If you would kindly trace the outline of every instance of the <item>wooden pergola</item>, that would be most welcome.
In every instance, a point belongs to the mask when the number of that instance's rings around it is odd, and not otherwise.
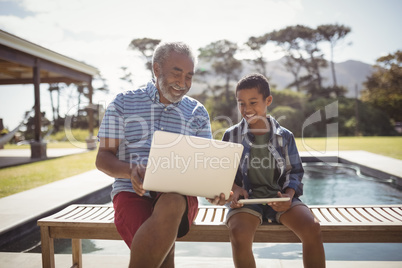
[[[31,157],[35,158],[38,157],[42,158],[46,157],[46,145],[42,143],[41,130],[40,87],[40,83],[74,83],[86,85],[89,89],[89,104],[92,105],[92,98],[93,92],[92,83],[93,77],[99,73],[98,69],[94,67],[55,52],[4,31],[0,30],[0,85],[27,84],[33,84],[34,89],[35,131],[34,141],[31,145]],[[89,108],[89,127],[90,137],[93,137],[93,110]]]

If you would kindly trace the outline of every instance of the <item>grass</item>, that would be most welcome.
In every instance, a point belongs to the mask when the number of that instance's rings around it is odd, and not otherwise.
[[[402,137],[398,136],[399,137],[339,137],[338,140],[334,139],[318,138],[304,138],[303,140],[300,138],[296,138],[296,143],[299,151],[307,151],[310,149],[318,151],[329,151],[338,150],[342,151],[353,150],[362,150],[402,160]]]
[[[0,169],[0,198],[40,186],[88,171],[96,168],[95,165],[96,150],[88,152],[52,159],[18,166]]]
[[[85,172],[96,168],[95,165],[96,150],[88,152],[29,164],[19,166],[0,169],[0,198],[49,183]],[[391,157],[402,160],[402,137],[339,137],[339,139],[330,139],[328,144],[326,138],[297,138],[296,141],[299,151],[315,150],[318,151],[330,151],[335,149],[344,150],[363,150],[382,155]],[[48,143],[47,148],[75,148],[70,142],[58,142],[56,143]],[[15,146],[17,145],[6,145],[4,149],[14,149],[19,148],[24,149],[29,149],[29,145]]]

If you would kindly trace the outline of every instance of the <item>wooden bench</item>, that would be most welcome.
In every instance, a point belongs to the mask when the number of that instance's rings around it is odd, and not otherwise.
[[[378,206],[309,206],[311,211],[320,223],[324,242],[329,243],[345,243],[402,242],[402,205],[380,205]],[[114,210],[112,206],[100,205],[72,205],[59,212],[38,221],[41,231],[42,255],[43,268],[55,267],[53,238],[67,238],[72,240],[73,267],[82,267],[82,250],[81,239],[98,239],[121,240],[114,224]],[[222,206],[201,206],[199,210],[194,223],[189,233],[177,241],[216,242],[229,242],[228,230],[224,223],[227,208]],[[277,243],[284,242],[301,242],[286,226],[278,224],[267,224],[260,225],[255,236],[255,242]]]

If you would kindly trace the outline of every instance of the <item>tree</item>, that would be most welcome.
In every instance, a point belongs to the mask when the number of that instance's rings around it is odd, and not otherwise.
[[[151,72],[151,76],[153,76],[152,65],[152,59],[153,53],[156,47],[161,41],[160,39],[144,38],[137,38],[139,39],[134,39],[130,42],[129,47],[130,49],[139,51],[145,57],[146,61],[145,65],[147,69]]]
[[[97,85],[91,89],[87,83],[54,83],[50,84],[48,89],[50,93],[51,107],[52,105],[53,129],[50,131],[57,133],[65,124],[65,120],[72,107],[77,107],[76,115],[73,116],[72,127],[75,128],[77,127],[84,128],[88,127],[88,109],[97,110],[85,104],[85,107],[81,107],[82,97],[90,99],[90,93],[94,94],[97,92],[103,92],[107,93],[109,89],[105,79],[100,75],[96,75],[93,79],[92,83]],[[57,90],[57,102],[55,103],[53,99],[53,92]],[[63,107],[67,108],[67,111],[64,115],[60,114],[60,110],[65,110]],[[85,121],[85,124],[79,123],[79,120],[83,122]],[[65,100],[67,103],[62,104]]]
[[[397,122],[402,122],[402,51],[399,50],[392,54],[378,58],[374,66],[375,70],[370,77],[368,77],[364,84],[365,88],[362,93],[362,100],[371,104],[383,111],[387,113],[390,118]]]
[[[60,87],[60,84],[62,83],[51,83],[53,84],[49,84],[49,88],[48,89],[50,94],[50,98],[51,102],[52,110],[53,123],[54,131],[57,132],[59,131],[61,127],[64,123],[63,119],[60,116],[60,101],[61,89],[64,87]],[[57,104],[54,103],[53,96],[53,92],[56,91],[57,93]]]
[[[35,116],[30,116],[24,123],[25,127],[25,131],[23,131],[25,139],[26,140],[33,140],[35,135]],[[41,111],[41,132],[43,136],[45,135],[48,130],[51,124],[50,120],[47,119],[45,115],[45,112]],[[25,113],[29,113],[29,111],[28,111]]]
[[[299,92],[301,91],[301,83],[299,75],[300,75],[300,72],[303,67],[303,58],[295,58],[288,56],[286,56],[285,59],[284,66],[286,70],[290,72],[293,75],[294,79],[295,80],[286,87],[291,87],[295,86],[298,93]]]
[[[320,52],[316,44],[318,41],[315,37],[314,30],[306,26],[301,25],[289,26],[283,29],[269,33],[270,39],[276,42],[283,50],[286,54],[284,67],[294,75],[294,81],[289,86],[296,86],[298,92],[302,89],[307,89],[313,85],[314,85],[314,81],[318,81],[320,85],[320,79],[316,80],[316,75],[320,78],[319,71],[316,69],[320,67],[319,61],[315,59],[317,52]],[[301,76],[300,74],[303,68],[308,72],[306,76]]]
[[[294,81],[288,86],[296,86],[297,91],[306,90],[311,96],[311,98],[315,98],[320,97],[316,94],[323,90],[322,83],[321,68],[326,67],[328,62],[324,59],[324,55],[319,47],[320,42],[322,42],[323,38],[316,29],[301,25],[296,25],[294,26],[289,26],[283,29],[269,33],[271,40],[275,41],[283,50],[286,54],[284,67],[294,76]],[[302,70],[307,70],[307,75],[300,75]]]
[[[270,39],[274,41],[277,45],[281,47],[286,56],[285,57],[285,61],[284,65],[285,69],[289,71],[293,75],[294,81],[288,86],[296,86],[297,91],[301,92],[300,74],[302,67],[303,56],[301,52],[301,47],[300,42],[302,41],[295,33],[295,26],[290,26],[283,29],[266,34],[270,36]]]
[[[124,66],[120,67],[120,68],[122,72],[122,77],[121,75],[120,80],[127,82],[130,86],[133,86],[134,84],[132,78],[132,74],[128,67]]]
[[[258,72],[267,77],[267,73],[266,68],[267,62],[264,57],[263,52],[263,48],[267,43],[270,37],[268,34],[258,37],[253,37],[255,36],[250,37],[246,43],[245,44],[255,55],[255,59],[250,60],[255,63],[257,72]]]
[[[238,51],[238,45],[227,40],[222,40],[211,43],[205,47],[199,49],[200,53],[199,58],[202,60],[208,61],[212,63],[212,68],[215,74],[223,78],[225,82],[225,87],[224,85],[226,99],[228,100],[230,97],[229,90],[230,92],[230,83],[232,80],[236,81],[238,80],[242,65],[242,62],[235,58]]]
[[[338,42],[339,41],[345,38],[347,34],[351,33],[351,28],[343,25],[335,24],[328,24],[324,25],[321,25],[317,27],[317,29],[318,33],[322,36],[324,40],[328,41],[330,43],[331,59],[331,66],[333,81],[333,86],[337,88],[337,83],[335,70],[334,63],[334,48]]]
[[[307,82],[305,89],[310,93],[312,98],[318,97],[314,92],[319,92],[323,90],[322,83],[322,78],[320,69],[327,66],[327,62],[324,58],[323,54],[319,48],[319,42],[323,40],[321,36],[316,30],[309,28],[302,29],[302,34],[304,42],[304,49],[309,58],[304,60],[304,67],[308,70],[310,79],[306,80]]]

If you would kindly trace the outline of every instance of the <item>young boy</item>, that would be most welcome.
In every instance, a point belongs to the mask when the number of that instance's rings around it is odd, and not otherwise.
[[[278,122],[267,114],[267,107],[271,105],[273,99],[270,93],[269,83],[264,76],[257,74],[252,74],[245,77],[238,82],[236,89],[236,96],[239,110],[243,118],[240,122],[227,130],[224,135],[223,140],[244,144],[244,151],[232,190],[233,194],[227,218],[227,225],[230,231],[230,237],[235,267],[256,267],[252,249],[252,244],[257,227],[265,220],[283,224],[293,231],[300,239],[303,245],[303,259],[304,267],[325,267],[325,255],[321,235],[320,225],[314,218],[307,206],[301,202],[299,198],[303,192],[301,180],[304,172],[293,135],[290,131],[280,126]],[[242,204],[238,202],[239,199],[260,198],[270,198],[273,197],[290,197],[289,201],[264,204]]]

